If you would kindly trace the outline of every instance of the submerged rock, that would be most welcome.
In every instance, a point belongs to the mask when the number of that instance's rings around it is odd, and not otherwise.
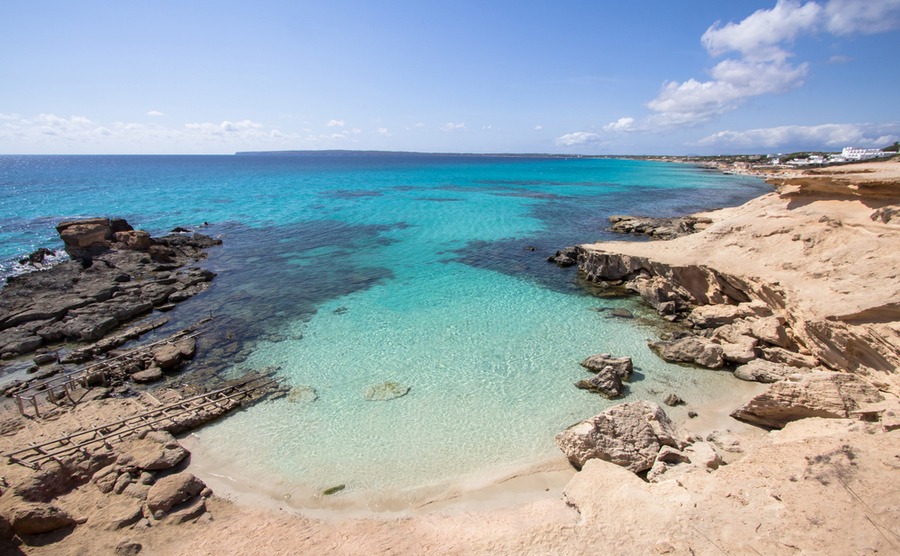
[[[287,396],[288,401],[294,403],[312,402],[318,400],[318,395],[316,389],[310,386],[304,386],[298,386],[291,388]]]
[[[367,401],[386,401],[405,396],[410,391],[411,387],[402,385],[396,382],[387,382],[367,387],[364,392],[364,396]]]

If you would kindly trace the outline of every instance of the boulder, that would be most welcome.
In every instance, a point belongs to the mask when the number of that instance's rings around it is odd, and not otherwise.
[[[152,244],[152,240],[148,232],[141,230],[130,230],[128,231],[122,231],[114,233],[114,238],[117,243],[117,247],[130,250],[145,251],[149,249]]]
[[[757,357],[756,347],[758,343],[758,339],[748,336],[739,336],[736,342],[719,342],[722,347],[724,361],[742,364],[755,360]]]
[[[682,444],[678,439],[675,427],[663,410],[657,404],[647,401],[642,401],[616,405],[589,419],[571,426],[556,436],[556,443],[574,466],[580,469],[588,459],[597,458],[617,464],[637,473],[650,469],[663,445],[681,448]]]
[[[764,383],[773,383],[784,379],[791,375],[802,371],[801,369],[780,363],[776,363],[760,359],[756,359],[746,364],[741,365],[736,368],[734,372],[734,376],[739,379],[747,381],[752,381]]]
[[[131,374],[131,379],[137,383],[147,383],[156,381],[162,379],[164,375],[161,368],[154,366],[152,366],[147,369]]]
[[[846,418],[850,413],[865,404],[881,401],[883,397],[875,387],[855,375],[848,373],[815,371],[807,374],[796,374],[774,383],[764,392],[758,395],[732,413],[732,417],[750,423],[771,428],[781,428],[789,422],[809,417]]]
[[[623,380],[628,380],[633,372],[633,365],[631,357],[615,357],[605,353],[590,356],[581,362],[581,366],[592,372],[598,373],[610,368]]]
[[[575,383],[576,387],[600,394],[609,399],[613,399],[621,396],[624,389],[621,378],[617,371],[611,366],[608,366],[597,372],[595,376]]]
[[[552,256],[548,257],[548,262],[552,262],[561,267],[567,267],[575,265],[578,263],[578,251],[576,247],[568,247],[558,251]]]
[[[57,225],[56,229],[64,243],[65,249],[72,259],[88,260],[93,256],[109,249],[110,240],[114,238],[109,218],[92,218],[75,221],[65,221]]]
[[[120,452],[127,454],[127,464],[142,470],[153,471],[169,469],[175,466],[186,458],[190,454],[168,431],[148,431],[143,436],[128,443]],[[119,462],[124,464],[123,457],[119,457]]]
[[[23,503],[14,507],[11,513],[11,525],[17,535],[29,535],[47,533],[75,524],[76,520],[63,510],[51,504],[29,503]]]
[[[659,276],[648,277],[642,276],[627,283],[627,288],[637,292],[645,303],[651,306],[663,315],[673,315],[687,308],[687,299],[690,295],[684,295],[669,281]]]
[[[649,343],[651,350],[664,360],[669,362],[690,363],[709,368],[721,368],[724,363],[724,351],[722,346],[708,339],[696,336],[689,336],[675,340]]]
[[[386,382],[379,384],[370,386],[365,389],[364,394],[364,398],[368,401],[386,401],[398,398],[404,396],[410,391],[410,387],[402,385],[396,382]]]
[[[769,316],[770,317],[759,318],[751,323],[751,332],[752,336],[766,343],[788,349],[793,347],[793,343],[788,335],[784,326],[784,321],[781,317]]]
[[[205,484],[191,473],[183,472],[159,479],[150,489],[147,495],[147,508],[155,514],[159,512],[167,512],[173,507],[195,497],[205,488]]]
[[[154,359],[159,367],[164,370],[173,370],[179,367],[185,361],[193,357],[196,347],[196,342],[194,338],[186,338],[173,343],[167,343],[153,348],[152,353]]]
[[[666,405],[672,407],[680,405],[684,405],[686,402],[675,393],[671,393],[665,398],[664,402]]]

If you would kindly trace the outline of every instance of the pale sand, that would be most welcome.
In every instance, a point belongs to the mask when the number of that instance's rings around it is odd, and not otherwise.
[[[729,453],[730,464],[710,473],[700,471],[657,484],[647,483],[620,467],[593,459],[578,473],[563,469],[512,479],[423,506],[418,511],[366,517],[314,516],[278,505],[275,500],[235,489],[237,504],[217,497],[208,502],[209,515],[182,526],[162,525],[143,530],[110,531],[103,528],[89,484],[59,503],[89,518],[62,542],[26,549],[29,554],[109,554],[120,539],[129,538],[144,544],[143,554],[203,555],[238,554],[634,554],[900,554],[900,429],[886,433],[880,425],[848,420],[805,419],[771,434],[742,425],[725,415],[743,400],[724,398],[700,410],[701,419],[684,419],[682,407],[666,410],[690,432],[701,437],[713,428],[729,428],[742,435],[742,452]],[[715,213],[716,224],[703,233],[670,242],[603,244],[674,261],[692,261],[778,280],[791,292],[790,300],[803,310],[817,317],[871,310],[897,301],[899,241],[895,241],[899,221],[886,225],[868,219],[874,208],[857,199],[808,198],[792,206],[773,193],[738,208]],[[900,183],[900,165],[893,163],[863,175]],[[811,247],[799,248],[804,236],[814,238]],[[824,216],[842,221],[839,227],[820,220]]]

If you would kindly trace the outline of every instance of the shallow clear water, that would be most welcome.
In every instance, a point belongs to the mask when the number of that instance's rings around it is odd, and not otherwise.
[[[567,245],[603,239],[608,214],[669,215],[742,202],[766,189],[759,180],[711,173],[682,165],[620,160],[321,154],[285,156],[183,157],[0,157],[0,271],[10,273],[14,259],[40,246],[60,247],[52,227],[63,218],[100,215],[120,216],[153,233],[209,222],[203,232],[224,237],[224,246],[214,249],[204,264],[220,273],[210,290],[176,308],[169,330],[209,313],[220,315],[216,332],[247,346],[238,368],[276,366],[288,385],[315,388],[318,400],[265,402],[196,433],[197,459],[218,462],[265,485],[277,496],[288,492],[297,505],[316,504],[315,493],[334,484],[348,485],[341,495],[373,508],[410,505],[439,485],[509,472],[558,456],[552,436],[573,422],[598,412],[612,403],[572,386],[587,375],[577,363],[594,352],[633,356],[638,371],[626,399],[661,399],[672,390],[697,403],[728,387],[728,374],[667,365],[648,352],[645,341],[656,332],[649,321],[610,319],[606,310],[620,306],[645,314],[632,300],[605,300],[588,295],[573,273],[546,263],[546,256]],[[411,388],[408,395],[391,401],[369,402],[362,397],[366,387],[390,380]],[[201,356],[217,351],[216,341],[208,341]],[[226,376],[240,371],[228,365],[216,372]]]

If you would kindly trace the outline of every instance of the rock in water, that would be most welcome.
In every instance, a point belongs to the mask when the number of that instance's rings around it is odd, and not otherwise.
[[[576,387],[598,393],[609,399],[613,399],[621,396],[624,388],[620,377],[612,366],[607,366],[592,377],[575,383]]]
[[[667,362],[690,363],[709,368],[721,368],[724,363],[724,354],[722,346],[707,339],[696,336],[689,336],[673,341],[661,341],[648,344],[651,350]]]
[[[287,397],[288,401],[294,403],[313,402],[318,399],[318,395],[314,387],[304,385],[291,388]]]
[[[663,446],[670,446],[679,449],[684,445],[678,440],[675,427],[663,410],[656,403],[646,401],[616,405],[593,417],[570,427],[556,436],[557,444],[574,466],[580,469],[588,459],[597,458],[617,464],[637,473],[650,469]]]
[[[633,364],[630,357],[614,357],[609,354],[602,353],[590,356],[580,363],[582,367],[587,369],[592,372],[598,373],[604,370],[608,367],[611,367],[621,380],[628,380],[633,372]]]
[[[386,401],[405,396],[410,391],[410,387],[402,385],[396,382],[387,382],[367,387],[364,392],[364,396],[367,401]]]

